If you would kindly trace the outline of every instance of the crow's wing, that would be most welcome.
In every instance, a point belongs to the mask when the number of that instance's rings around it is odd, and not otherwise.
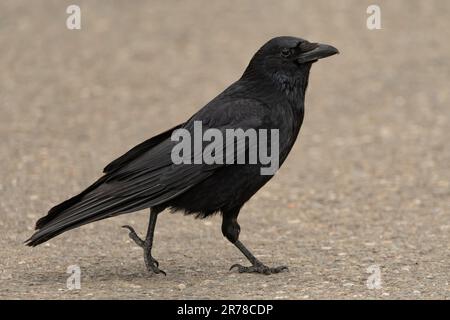
[[[109,173],[118,169],[133,160],[140,155],[146,152],[161,143],[165,140],[169,139],[173,132],[175,130],[183,126],[185,124],[183,123],[172,128],[139,144],[133,148],[123,155],[113,161],[104,168],[103,173]]]
[[[47,216],[40,219],[36,226],[38,230],[28,241],[28,245],[37,245],[61,233],[79,226],[116,215],[139,210],[161,204],[183,193],[213,174],[225,164],[174,164],[171,159],[171,152],[176,143],[167,138],[158,144],[140,148],[136,147],[128,152],[129,157],[122,156],[117,161],[116,165],[110,165],[105,175],[85,191],[73,198],[79,198],[68,206],[52,209]],[[204,130],[211,128],[219,129],[223,133],[228,129],[259,129],[263,124],[268,110],[266,105],[252,99],[238,99],[231,102],[225,102],[217,101],[206,106],[190,119],[182,128],[188,130],[193,137],[194,121],[201,121]],[[226,155],[226,145],[221,152]]]
[[[79,194],[55,206],[49,210],[48,214],[37,221],[36,225],[36,229],[40,229],[49,222],[61,214],[61,213],[79,203],[90,193],[95,190],[112,177],[114,172],[121,168],[135,159],[139,156],[149,151],[156,146],[166,140],[169,139],[173,131],[183,126],[184,123],[172,128],[145,141],[139,144],[106,166],[103,171],[106,174],[100,178],[94,183]]]

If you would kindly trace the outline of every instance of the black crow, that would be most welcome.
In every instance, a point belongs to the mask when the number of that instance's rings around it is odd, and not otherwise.
[[[147,269],[156,273],[166,273],[159,269],[159,262],[151,256],[154,230],[158,214],[167,208],[173,211],[181,211],[203,218],[219,212],[222,216],[222,234],[241,251],[250,262],[252,266],[232,265],[240,272],[251,272],[269,274],[285,271],[287,267],[268,267],[258,260],[239,240],[240,227],[237,220],[241,208],[259,189],[271,179],[272,175],[261,174],[262,164],[214,163],[173,163],[172,152],[176,144],[172,135],[182,129],[194,134],[195,122],[201,122],[204,129],[216,129],[223,134],[228,129],[278,130],[278,164],[283,163],[295,142],[303,121],[305,93],[312,64],[318,60],[338,53],[337,49],[328,45],[310,42],[300,38],[283,36],[271,39],[256,52],[241,78],[230,86],[185,122],[174,127],[138,145],[105,167],[103,176],[81,193],[52,208],[47,214],[36,222],[36,232],[25,242],[30,246],[36,246],[66,231],[92,222],[122,214],[150,208],[149,225],[145,240],[141,239],[131,226],[127,226],[130,238],[144,249],[144,258]],[[246,146],[244,151],[247,155],[250,149]],[[216,150],[225,154],[228,150]]]

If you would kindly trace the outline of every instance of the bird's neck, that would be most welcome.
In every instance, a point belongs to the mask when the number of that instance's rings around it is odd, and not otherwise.
[[[288,100],[293,107],[301,106],[303,108],[306,90],[308,85],[310,66],[307,66],[299,73],[288,75],[281,72],[268,75],[268,74],[248,68],[241,79],[246,81],[248,84],[253,83],[255,88],[259,88],[262,94],[270,94],[270,92],[276,92]]]
[[[276,89],[280,91],[287,99],[291,104],[295,106],[299,105],[303,105],[305,97],[306,90],[308,85],[309,69],[307,74],[295,75],[286,75],[282,73],[276,73],[272,75],[272,81]]]

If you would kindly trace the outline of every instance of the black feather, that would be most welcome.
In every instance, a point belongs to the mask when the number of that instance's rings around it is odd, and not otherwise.
[[[149,150],[163,141],[171,137],[173,131],[183,126],[183,124],[180,124],[166,131],[143,142],[139,144],[131,149],[126,153],[113,161],[104,168],[103,172],[106,173],[116,170],[120,168],[127,163],[134,159],[141,154]]]
[[[212,128],[218,129],[223,133],[228,129],[279,129],[279,166],[283,163],[291,149],[302,125],[304,110],[304,101],[311,63],[300,64],[293,60],[288,61],[278,55],[282,48],[290,47],[301,53],[318,46],[302,45],[303,39],[288,37],[280,37],[271,40],[256,53],[242,77],[204,107],[186,122],[143,142],[112,162],[104,168],[105,175],[81,193],[52,208],[45,217],[39,219],[36,225],[37,231],[26,241],[27,245],[36,246],[68,230],[102,219],[147,208],[170,208],[203,217],[219,212],[223,214],[225,223],[232,223],[232,228],[227,230],[238,230],[236,219],[240,209],[272,176],[261,175],[261,164],[246,164],[242,165],[226,164],[185,164],[175,165],[171,158],[171,152],[175,143],[169,139],[174,130],[181,128],[188,130],[193,137],[194,121],[201,121],[204,129]],[[235,235],[224,234],[230,239],[236,240]],[[223,145],[222,155],[228,152]]]

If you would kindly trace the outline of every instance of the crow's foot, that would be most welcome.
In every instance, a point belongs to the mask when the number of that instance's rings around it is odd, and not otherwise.
[[[257,263],[257,264],[250,266],[246,267],[239,264],[235,264],[231,266],[230,271],[235,268],[237,269],[239,273],[258,273],[268,275],[283,272],[288,271],[288,267],[286,266],[272,267],[265,266],[265,265],[261,263]]]
[[[160,273],[166,276],[166,272],[165,272],[157,267],[159,267],[159,262],[155,259],[152,257],[151,252],[152,244],[146,241],[142,240],[131,226],[126,225],[122,227],[125,228],[129,230],[129,237],[139,246],[144,249],[144,259],[147,270],[152,272],[156,274]]]
[[[158,260],[154,259],[150,254],[145,260],[146,267],[149,272],[151,271],[156,274],[162,273],[165,277],[166,276],[166,272],[158,268],[159,266]]]

